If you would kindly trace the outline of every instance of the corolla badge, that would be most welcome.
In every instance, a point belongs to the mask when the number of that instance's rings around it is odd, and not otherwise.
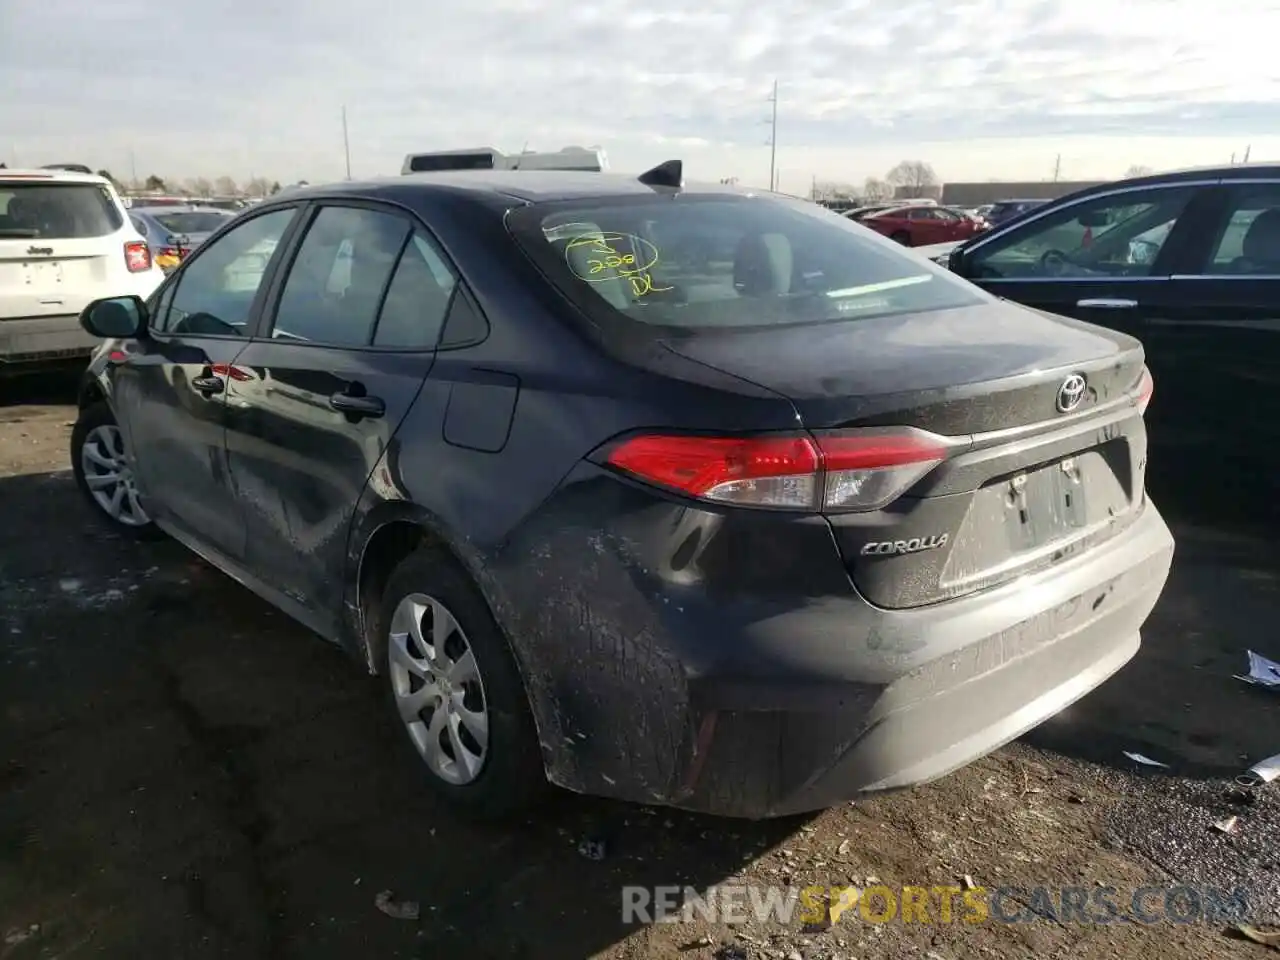
[[[1057,410],[1062,413],[1068,413],[1078,408],[1084,399],[1087,385],[1084,376],[1077,374],[1072,374],[1064,380],[1058,391],[1056,403]]]

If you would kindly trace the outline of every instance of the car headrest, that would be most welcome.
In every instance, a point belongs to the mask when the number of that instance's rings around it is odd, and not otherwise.
[[[792,276],[792,254],[789,243],[783,234],[748,234],[739,241],[734,255],[734,288],[741,296],[767,296],[783,294],[790,291]]]
[[[1267,262],[1280,262],[1280,208],[1270,208],[1259,213],[1252,221],[1243,239],[1241,248],[1243,256],[1251,260]]]

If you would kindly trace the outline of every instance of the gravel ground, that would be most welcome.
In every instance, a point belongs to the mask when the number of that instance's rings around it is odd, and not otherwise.
[[[1275,850],[1280,849],[1280,783],[1240,795],[1231,778],[1257,760],[1280,751],[1280,696],[1235,682],[1247,647],[1280,659],[1276,557],[1267,543],[1221,531],[1180,527],[1176,569],[1137,659],[1105,686],[1023,740],[935,784],[783,822],[749,824],[562,796],[523,825],[481,828],[453,821],[426,796],[368,682],[338,653],[172,543],[136,544],[109,537],[80,503],[67,469],[71,382],[52,377],[17,387],[0,383],[0,916],[0,960],[96,957],[267,958],[693,958],[1141,958],[1264,957],[1268,948],[1236,938],[1229,923],[1086,923],[1042,909],[1035,887],[1131,892],[1145,884],[1247,886],[1258,923],[1280,920]],[[770,922],[623,923],[622,885],[711,887],[740,885],[1018,887],[1008,904],[1041,912],[1034,922],[942,923],[868,922],[853,912],[833,926]],[[386,889],[395,899],[418,904],[418,919],[396,919],[375,904]],[[1171,765],[1153,774],[1122,757],[1134,749]],[[1234,814],[1236,833],[1220,833],[1212,824]]]

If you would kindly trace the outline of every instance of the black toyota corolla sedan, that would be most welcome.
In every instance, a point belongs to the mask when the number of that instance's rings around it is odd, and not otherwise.
[[[511,171],[426,174],[297,190],[239,215],[187,258],[150,299],[99,300],[84,311],[83,325],[104,341],[85,378],[71,453],[77,480],[93,509],[122,532],[169,535],[354,657],[383,683],[391,712],[432,788],[464,810],[496,815],[527,805],[549,782],[576,791],[754,818],[818,809],[857,795],[936,779],[1026,731],[1101,683],[1130,658],[1168,574],[1174,542],[1144,490],[1146,409],[1153,387],[1136,339],[1005,302],[820,206],[773,195],[685,185],[674,161],[640,176]]]

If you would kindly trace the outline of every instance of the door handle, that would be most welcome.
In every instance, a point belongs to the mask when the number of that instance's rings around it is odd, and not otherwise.
[[[205,375],[200,377],[194,378],[191,382],[191,386],[200,393],[206,396],[224,391],[225,385],[225,381],[220,377],[209,375]]]
[[[1105,309],[1132,309],[1138,307],[1138,302],[1134,300],[1113,298],[1091,298],[1078,300],[1075,307],[1080,308]]]
[[[382,417],[385,412],[385,404],[382,398],[346,392],[334,393],[329,398],[329,407],[335,411],[359,418],[375,418]]]

